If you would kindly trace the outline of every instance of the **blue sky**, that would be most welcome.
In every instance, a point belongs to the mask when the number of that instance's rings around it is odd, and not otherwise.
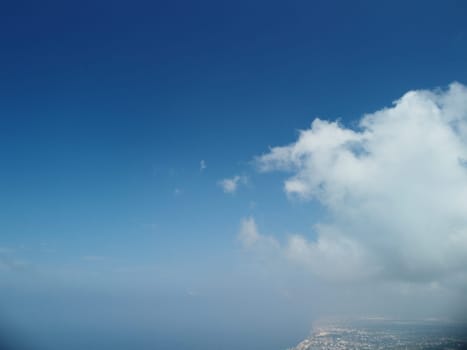
[[[444,88],[454,81],[467,84],[467,7],[462,1],[391,1],[311,1],[273,2],[269,1],[137,2],[112,1],[50,2],[23,1],[0,5],[0,114],[2,122],[0,142],[0,190],[1,304],[6,310],[3,322],[16,324],[18,333],[37,330],[27,310],[18,311],[22,300],[54,325],[60,323],[60,317],[79,319],[80,310],[61,311],[54,295],[61,295],[66,306],[81,298],[88,309],[100,303],[100,295],[117,294],[116,300],[131,300],[119,311],[127,316],[138,294],[147,291],[148,316],[132,315],[139,325],[176,315],[159,330],[174,345],[174,339],[190,339],[214,327],[228,339],[247,338],[252,349],[284,346],[305,333],[319,308],[310,301],[323,287],[304,271],[282,266],[281,262],[245,252],[237,237],[243,219],[253,217],[258,228],[283,243],[292,232],[316,237],[311,227],[332,215],[320,201],[291,198],[284,193],[283,182],[288,176],[282,173],[263,174],[253,161],[272,147],[294,143],[300,130],[308,129],[315,118],[332,121],[337,119],[348,128],[355,129],[361,116],[384,108],[410,90]],[[236,193],[225,193],[219,181],[239,176]],[[297,292],[292,302],[283,296],[284,285]],[[97,312],[95,329],[112,319]],[[279,328],[285,331],[264,343],[264,335]],[[44,343],[54,346],[50,329]],[[184,341],[195,347],[196,341]]]

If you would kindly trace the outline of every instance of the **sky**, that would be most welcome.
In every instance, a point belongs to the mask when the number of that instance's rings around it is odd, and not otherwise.
[[[0,341],[13,348],[56,349],[154,349],[285,349],[306,337],[315,319],[332,315],[460,319],[466,314],[467,270],[467,5],[462,1],[234,1],[79,1],[18,1],[0,4]]]

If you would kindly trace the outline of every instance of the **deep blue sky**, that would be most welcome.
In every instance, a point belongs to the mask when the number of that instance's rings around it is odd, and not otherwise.
[[[467,4],[462,1],[191,1],[76,1],[16,1],[0,4],[0,246],[10,266],[22,261],[28,273],[47,277],[16,277],[24,272],[6,270],[5,288],[49,288],[46,281],[59,279],[63,284],[105,288],[117,279],[110,271],[141,269],[141,280],[155,278],[154,287],[164,295],[176,295],[192,289],[208,290],[219,283],[219,277],[234,273],[239,282],[230,282],[248,295],[260,295],[270,287],[244,271],[235,237],[241,218],[253,214],[263,229],[282,237],[288,232],[306,232],[321,213],[318,205],[287,201],[276,175],[258,175],[250,163],[254,156],[267,152],[268,147],[293,142],[299,129],[307,128],[314,118],[339,119],[348,126],[363,114],[387,106],[409,89],[443,87],[453,81],[467,83]],[[217,181],[237,174],[248,176],[249,182],[233,195],[224,194]],[[231,322],[218,327],[238,330],[245,315],[234,311]],[[300,324],[307,329],[306,317],[301,315],[295,320],[270,325],[271,329],[286,324]],[[172,334],[189,334],[194,326],[188,321]],[[261,305],[261,311],[278,304],[274,295]],[[214,317],[206,319],[206,329],[218,320]],[[90,272],[108,277],[91,279]],[[206,161],[207,169],[200,170],[200,160]],[[2,302],[8,303],[9,294],[5,292]],[[155,275],[150,272],[153,265],[159,270]]]

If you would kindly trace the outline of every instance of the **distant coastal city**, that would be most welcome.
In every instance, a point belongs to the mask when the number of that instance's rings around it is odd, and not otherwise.
[[[463,324],[428,321],[407,322],[382,320],[360,320],[356,321],[336,321],[323,323],[315,327],[311,336],[289,350],[360,350],[364,349],[393,350],[411,349],[418,350],[454,350],[467,349],[467,325]]]

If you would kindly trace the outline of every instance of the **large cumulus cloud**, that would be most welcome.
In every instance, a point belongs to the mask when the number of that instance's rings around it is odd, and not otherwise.
[[[288,145],[274,148],[256,159],[260,170],[266,172],[281,170],[291,173],[283,185],[287,195],[318,201],[328,210],[330,219],[314,225],[315,239],[299,235],[291,236],[281,250],[289,258],[305,265],[317,274],[332,279],[379,278],[386,280],[425,282],[434,283],[466,279],[467,271],[467,87],[454,82],[446,89],[409,91],[390,107],[362,117],[357,128],[349,128],[339,123],[315,119],[309,129],[301,131],[296,141]]]

